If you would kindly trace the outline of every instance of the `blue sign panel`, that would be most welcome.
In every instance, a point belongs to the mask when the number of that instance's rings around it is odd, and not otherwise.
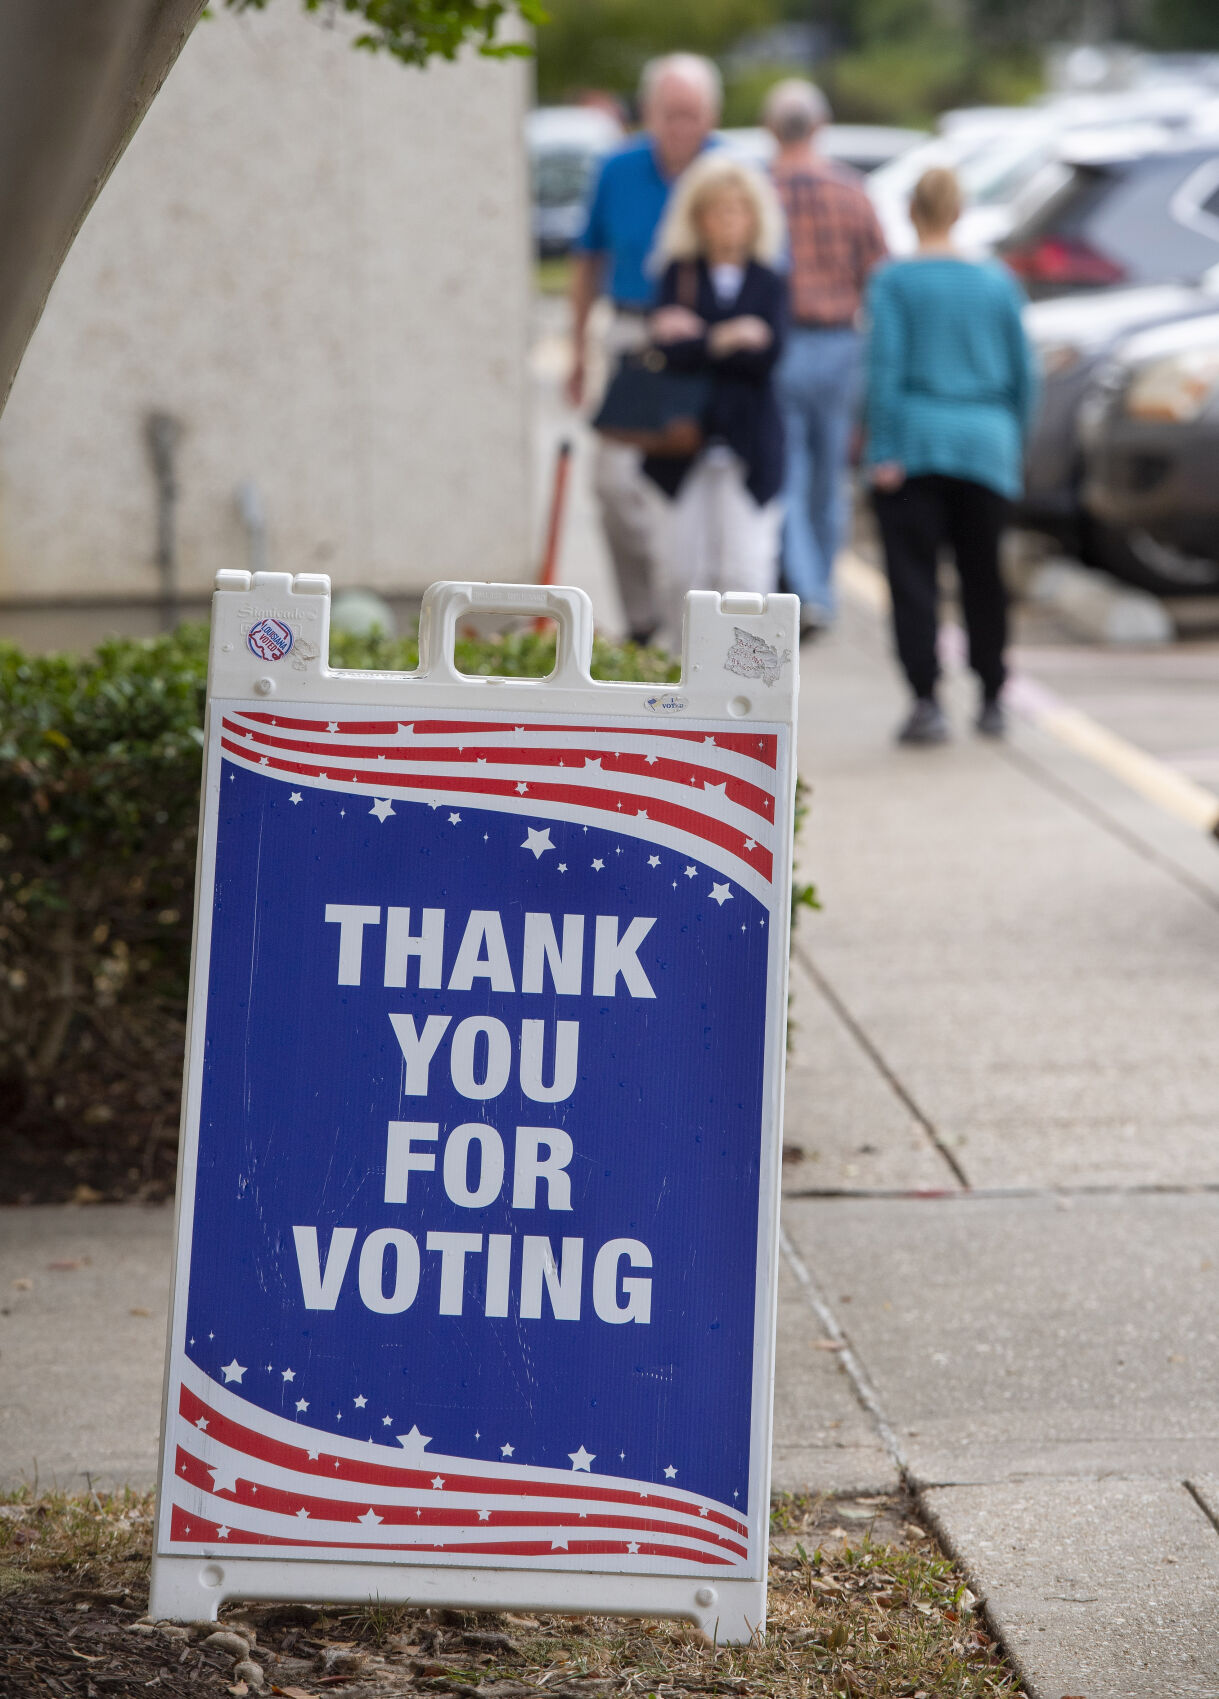
[[[208,764],[212,783],[197,988],[204,1041],[191,1102],[178,1312],[171,1360],[162,1551],[692,1575],[748,1574],[755,1430],[760,1218],[767,1104],[766,1006],[787,923],[774,894],[776,808],[786,767],[785,729],[458,713],[403,725],[357,709],[232,704],[217,712]]]

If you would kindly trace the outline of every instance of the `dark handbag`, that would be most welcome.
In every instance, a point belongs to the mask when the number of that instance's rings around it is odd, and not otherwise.
[[[704,420],[711,400],[711,379],[707,375],[672,370],[662,348],[651,347],[623,356],[608,385],[600,407],[592,422],[592,428],[607,438],[641,449],[648,456],[689,458],[696,454],[704,443]],[[697,274],[692,266],[682,268],[679,294],[696,296]]]

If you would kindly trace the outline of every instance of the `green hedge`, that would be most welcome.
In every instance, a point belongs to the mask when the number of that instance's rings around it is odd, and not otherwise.
[[[188,974],[207,649],[206,627],[186,627],[156,640],[109,640],[88,656],[33,656],[0,644],[0,1115],[38,1172],[28,1182],[0,1177],[0,1202],[22,1197],[161,1194],[172,1184]],[[542,676],[554,666],[553,638],[527,632],[487,641],[458,643],[457,664],[475,675]],[[412,669],[418,657],[414,641],[334,636],[330,658],[336,667]],[[597,643],[593,672],[602,678],[669,682],[679,669],[659,651]],[[815,901],[808,887],[798,900]]]

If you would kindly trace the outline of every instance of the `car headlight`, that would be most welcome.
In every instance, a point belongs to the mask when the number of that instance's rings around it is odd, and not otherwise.
[[[1043,378],[1049,380],[1065,374],[1076,366],[1082,358],[1082,350],[1076,345],[1069,342],[1050,342],[1037,345],[1037,352]]]
[[[1219,388],[1219,347],[1185,352],[1150,362],[1135,372],[1125,392],[1124,411],[1129,417],[1151,421],[1183,423],[1196,419]]]

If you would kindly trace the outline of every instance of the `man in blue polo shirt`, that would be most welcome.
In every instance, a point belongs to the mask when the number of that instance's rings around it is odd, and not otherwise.
[[[572,288],[574,358],[568,385],[568,399],[577,407],[584,399],[588,319],[595,301],[607,293],[615,309],[606,349],[611,359],[645,342],[645,315],[652,304],[655,282],[645,267],[673,182],[706,145],[719,114],[722,91],[720,76],[712,62],[692,54],[675,54],[649,62],[639,82],[643,132],[605,160],[593,189],[583,235],[577,243]],[[653,497],[642,472],[640,451],[598,437],[594,456],[594,484],[630,637],[645,642],[659,623],[653,595]]]

